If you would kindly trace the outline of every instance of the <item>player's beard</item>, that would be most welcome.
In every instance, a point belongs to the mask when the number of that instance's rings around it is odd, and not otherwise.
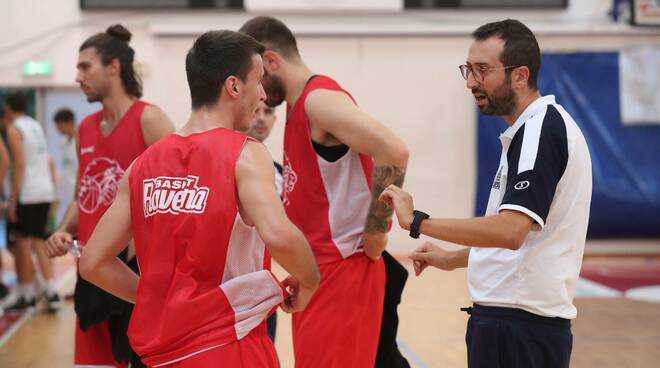
[[[286,92],[284,84],[282,80],[278,77],[267,73],[262,82],[267,97],[265,101],[265,104],[270,107],[276,107],[280,105],[285,100]]]
[[[93,94],[89,94],[91,95],[87,95],[87,101],[90,103],[99,102],[102,100],[97,96],[99,95]]]
[[[101,102],[106,94],[102,92],[99,90],[93,89],[88,85],[86,85],[87,92],[83,89],[81,84],[81,88],[86,95],[87,101],[91,103],[96,102]]]

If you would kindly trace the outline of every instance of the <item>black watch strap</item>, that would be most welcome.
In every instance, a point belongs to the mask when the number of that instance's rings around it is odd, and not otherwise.
[[[430,217],[427,213],[421,212],[423,211],[414,210],[413,213],[414,218],[411,224],[410,229],[409,235],[413,238],[417,239],[420,236],[419,229],[422,221],[429,218]]]

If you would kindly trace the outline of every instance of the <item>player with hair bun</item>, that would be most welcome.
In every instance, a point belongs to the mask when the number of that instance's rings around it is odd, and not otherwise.
[[[152,144],[174,131],[173,123],[158,107],[140,100],[142,96],[142,83],[133,66],[135,52],[130,45],[131,33],[119,23],[84,40],[79,49],[76,81],[90,102],[100,102],[103,108],[85,118],[81,123],[77,137],[79,162],[78,181],[74,198],[57,230],[49,239],[46,246],[50,256],[66,255],[75,234],[82,244],[86,243],[99,220],[112,203],[117,192],[118,183],[131,162]],[[123,367],[130,361],[133,367],[141,366],[139,358],[132,352],[126,336],[126,330],[133,306],[107,293],[79,277],[75,289],[75,308],[77,316],[75,339],[75,365],[89,367],[113,366]],[[122,260],[137,271],[134,248],[130,242],[120,256]]]

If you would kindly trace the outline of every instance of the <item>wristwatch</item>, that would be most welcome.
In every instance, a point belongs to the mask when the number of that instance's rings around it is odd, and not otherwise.
[[[413,213],[414,218],[410,226],[410,230],[409,234],[411,237],[416,239],[420,237],[419,229],[422,221],[429,218],[430,217],[427,213],[421,212],[423,211],[414,210]]]

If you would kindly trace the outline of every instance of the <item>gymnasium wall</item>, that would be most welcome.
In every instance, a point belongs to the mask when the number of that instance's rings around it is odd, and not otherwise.
[[[363,108],[391,128],[407,142],[412,152],[406,186],[415,196],[416,206],[436,216],[469,217],[474,211],[476,184],[476,114],[471,96],[459,74],[457,65],[464,63],[470,41],[469,33],[479,25],[488,21],[512,17],[522,19],[536,32],[544,52],[616,50],[636,45],[660,45],[660,32],[656,29],[632,29],[626,25],[608,24],[606,13],[608,2],[599,0],[572,1],[569,10],[545,13],[531,12],[447,12],[351,15],[279,15],[298,35],[302,57],[315,72],[331,75],[353,94]],[[5,12],[0,14],[0,51],[20,39],[33,39],[33,43],[0,53],[0,87],[29,86],[55,88],[74,86],[75,68],[78,47],[86,37],[118,21],[126,25],[134,34],[133,44],[143,74],[145,99],[158,105],[180,126],[184,124],[189,112],[189,101],[183,60],[195,37],[205,30],[222,28],[235,29],[251,16],[245,13],[187,12],[140,13],[94,12],[79,13],[76,0],[60,1],[60,8],[36,6],[50,1],[8,0],[8,4],[31,4],[41,11],[28,13],[28,5],[12,5],[25,21],[8,20]],[[46,58],[54,63],[52,77],[32,79],[20,75],[20,64],[27,58]],[[267,144],[276,160],[281,158],[283,124],[277,124]],[[393,249],[402,251],[410,249],[420,243],[409,239],[401,230],[392,233]],[[283,123],[282,108],[277,121]]]

